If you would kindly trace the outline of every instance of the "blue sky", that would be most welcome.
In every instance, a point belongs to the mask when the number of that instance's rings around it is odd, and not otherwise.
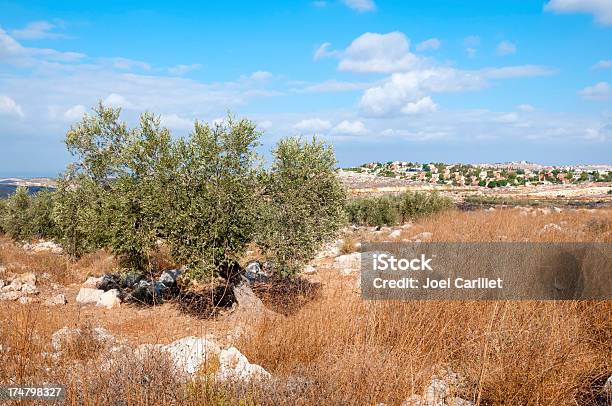
[[[125,120],[133,124],[142,111],[154,111],[177,136],[188,134],[194,120],[215,121],[228,111],[256,120],[262,133],[263,153],[283,136],[316,134],[332,143],[342,167],[375,160],[494,162],[524,159],[549,164],[581,163],[612,163],[612,0],[389,1],[377,0],[174,2],[80,2],[46,1],[0,2],[0,176],[56,175],[70,159],[63,146],[64,132],[99,100],[122,108]]]

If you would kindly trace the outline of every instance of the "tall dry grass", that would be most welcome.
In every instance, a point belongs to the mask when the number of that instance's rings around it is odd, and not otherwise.
[[[318,297],[287,316],[263,319],[244,334],[236,345],[251,361],[261,365],[273,374],[275,381],[262,385],[226,385],[214,383],[206,375],[191,383],[179,382],[171,372],[169,361],[163,354],[142,360],[127,348],[114,355],[112,368],[103,368],[105,358],[87,334],[73,343],[65,355],[58,358],[51,355],[50,338],[54,330],[43,306],[10,304],[0,310],[0,382],[23,383],[58,382],[68,385],[67,404],[184,405],[200,404],[209,405],[374,405],[380,402],[396,406],[412,394],[422,394],[432,376],[450,368],[466,378],[456,390],[458,396],[486,405],[602,405],[601,386],[612,373],[612,302],[545,301],[517,302],[387,302],[363,301],[354,291],[354,281],[342,278],[333,270],[328,270],[326,283]],[[447,212],[423,219],[410,228],[402,229],[402,239],[424,231],[432,232],[434,241],[495,241],[503,235],[507,241],[587,241],[612,242],[611,210],[565,211],[561,213],[523,215],[514,209],[471,212]],[[105,254],[98,254],[76,265],[70,264],[64,272],[94,273],[104,269]],[[384,238],[379,234],[359,230],[349,237],[351,241]],[[2,261],[21,262],[17,253],[7,254],[2,249]],[[560,224],[561,230],[552,229],[541,232],[546,224]],[[161,314],[158,323],[166,322]]]

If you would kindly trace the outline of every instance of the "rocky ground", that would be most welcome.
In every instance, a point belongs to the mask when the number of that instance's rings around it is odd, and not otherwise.
[[[356,303],[349,306],[361,306],[359,284],[360,244],[365,241],[589,241],[612,242],[612,210],[523,208],[481,210],[475,213],[453,212],[396,227],[381,228],[355,227],[346,229],[340,239],[324,247],[299,277],[320,289],[318,294],[290,312],[284,312],[274,306],[274,300],[259,291],[256,282],[269,277],[264,264],[252,262],[247,266],[243,281],[232,288],[237,303],[212,318],[202,318],[185,312],[172,300],[156,300],[176,288],[183,269],[168,269],[157,275],[119,279],[112,274],[114,260],[110,254],[100,253],[94,258],[75,264],[64,257],[60,246],[48,241],[16,244],[5,238],[0,240],[0,354],[7,359],[15,356],[11,343],[11,332],[18,332],[23,319],[36,318],[36,334],[45,349],[38,356],[50,365],[64,360],[77,345],[82,349],[84,340],[95,348],[97,367],[107,370],[117,367],[123,356],[135,357],[141,362],[161,354],[168,359],[174,375],[186,382],[204,373],[216,382],[275,382],[291,393],[301,387],[310,388],[318,373],[295,374],[297,369],[272,362],[283,347],[253,348],[253,344],[270,334],[270,326],[278,326],[280,335],[283,327],[306,317],[315,326],[314,318],[321,303]],[[482,379],[468,367],[456,371],[444,362],[432,362],[425,372],[413,372],[411,388],[402,395],[402,405],[474,405],[482,395]],[[385,395],[383,390],[376,400],[393,405],[399,395]],[[609,378],[599,393],[612,394],[612,382]],[[301,335],[314,337],[322,332],[307,332],[308,327],[303,324]],[[604,334],[611,334],[610,318],[603,321]],[[0,378],[5,380],[12,373],[6,364]],[[378,396],[370,393],[359,399],[371,399]],[[333,365],[333,360],[327,359],[322,365]],[[612,363],[605,367],[612,375]],[[486,396],[495,396],[491,388]]]

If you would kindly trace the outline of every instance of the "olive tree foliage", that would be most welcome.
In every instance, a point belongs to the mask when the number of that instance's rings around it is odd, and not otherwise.
[[[157,194],[163,192],[166,176],[159,175],[173,168],[171,152],[172,145],[169,131],[161,126],[159,118],[148,113],[142,115],[138,126],[130,130],[120,119],[120,110],[99,104],[92,115],[86,114],[81,122],[71,127],[66,136],[66,145],[76,161],[69,166],[60,183],[57,192],[56,219],[63,231],[64,242],[69,252],[77,255],[96,248],[108,246],[121,258],[127,268],[144,269],[150,266],[150,254],[161,231],[160,219],[163,208],[158,204]]]
[[[26,187],[18,187],[15,192],[6,201],[2,218],[1,217],[2,228],[7,235],[16,240],[25,240],[31,236],[30,229],[29,211],[31,202]]]
[[[179,162],[173,176],[174,180],[165,194],[165,204],[172,215],[165,216],[165,235],[175,259],[179,262],[187,265],[191,277],[197,279],[213,278],[239,260],[247,244],[252,241],[255,230],[258,198],[258,175],[261,171],[256,151],[259,134],[254,123],[245,119],[237,120],[229,116],[225,121],[212,125],[197,122],[189,138],[177,140],[173,153]]]
[[[258,244],[274,262],[278,272],[284,276],[295,274],[309,261],[313,258],[323,243],[334,237],[346,220],[344,208],[346,197],[345,190],[335,174],[336,161],[332,147],[314,138],[310,142],[296,137],[281,140],[273,152],[274,160],[270,172],[263,177],[264,191],[264,198],[260,216],[260,231],[258,235]]]

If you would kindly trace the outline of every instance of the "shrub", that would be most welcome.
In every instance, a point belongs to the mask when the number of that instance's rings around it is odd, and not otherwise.
[[[31,200],[26,187],[18,187],[14,193],[7,200],[5,204],[4,214],[2,217],[2,228],[10,237],[16,240],[24,240],[29,239],[32,235],[29,217],[29,211]]]
[[[452,201],[448,198],[443,197],[436,193],[412,192],[405,192],[400,195],[391,196],[371,197],[353,199],[348,203],[346,208],[350,222],[356,224],[372,226],[395,225],[418,217],[435,213],[452,207]]]
[[[288,138],[280,141],[273,152],[274,160],[270,173],[263,177],[264,197],[260,219],[260,227],[261,231],[258,235],[258,242],[267,256],[272,257],[279,273],[283,276],[295,274],[312,258],[323,243],[331,239],[345,222],[344,208],[345,202],[345,190],[335,174],[336,159],[330,146],[313,138],[310,142],[297,138]]]
[[[48,238],[53,239],[59,236],[58,229],[53,215],[55,194],[51,191],[47,190],[41,190],[31,197],[30,198],[30,205],[28,211],[28,234],[42,238]]]

